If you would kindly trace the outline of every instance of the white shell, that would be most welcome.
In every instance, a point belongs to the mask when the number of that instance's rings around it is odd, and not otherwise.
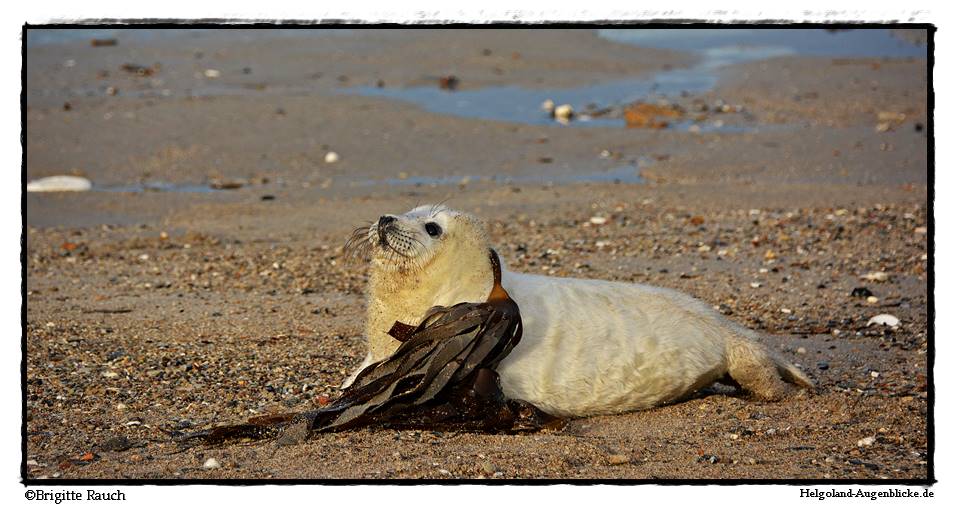
[[[334,151],[330,151],[325,155],[324,160],[327,163],[333,163],[338,162],[340,158],[338,154]]]
[[[894,328],[898,326],[900,322],[898,318],[892,315],[888,314],[880,314],[869,319],[866,326],[877,325],[884,325],[889,326]]]
[[[567,103],[562,105],[558,106],[554,109],[554,114],[556,119],[562,119],[566,120],[571,118],[574,113],[573,107]]]
[[[67,191],[89,191],[92,187],[92,182],[86,178],[75,176],[51,176],[28,182],[27,187],[27,192],[44,192]]]
[[[863,279],[872,281],[881,282],[887,281],[889,279],[889,275],[885,272],[879,271],[875,271],[862,276]]]

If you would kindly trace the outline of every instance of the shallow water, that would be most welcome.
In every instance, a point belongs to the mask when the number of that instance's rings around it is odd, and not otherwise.
[[[609,40],[640,46],[702,53],[706,53],[711,60],[726,64],[784,55],[843,57],[925,57],[927,49],[925,45],[912,44],[894,35],[890,29],[867,28],[833,31],[818,29],[788,28],[784,29],[764,28],[741,29],[732,28],[728,29],[598,29],[598,35]]]
[[[123,185],[101,186],[94,185],[91,190],[93,191],[127,193],[161,192],[196,193],[212,193],[224,190],[214,189],[207,185],[183,184],[175,184],[163,182],[144,182],[146,183]]]
[[[542,125],[558,125],[540,106],[548,98],[558,104],[571,104],[576,111],[585,111],[589,104],[600,108],[617,107],[635,101],[677,96],[684,93],[699,94],[714,88],[718,79],[717,70],[727,65],[789,55],[844,57],[925,57],[927,48],[904,41],[894,36],[886,29],[861,29],[832,32],[820,29],[603,29],[598,31],[599,36],[615,41],[634,45],[687,51],[695,53],[701,58],[693,67],[659,72],[649,77],[618,80],[574,88],[548,89],[535,89],[516,86],[501,86],[451,92],[432,86],[401,88],[355,87],[340,91],[345,93],[382,97],[410,102],[432,112],[470,118]],[[569,126],[588,127],[622,127],[626,124],[622,118],[594,118],[587,121],[570,121]],[[754,127],[722,127],[727,132],[753,131]],[[684,122],[673,125],[670,129],[687,130],[693,122]],[[722,129],[711,125],[700,125],[703,131]]]
[[[605,171],[577,173],[551,172],[546,169],[540,169],[538,173],[521,175],[501,175],[479,176],[475,175],[439,176],[411,176],[403,178],[387,178],[389,179],[352,181],[352,185],[359,186],[387,185],[394,186],[426,186],[430,187],[466,184],[474,182],[492,182],[498,184],[523,183],[558,184],[564,185],[571,184],[594,183],[640,184],[645,181],[640,175],[639,167],[635,164],[628,164]]]

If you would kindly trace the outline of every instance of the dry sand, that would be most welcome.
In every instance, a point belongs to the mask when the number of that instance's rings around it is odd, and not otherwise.
[[[330,36],[317,46],[300,40],[223,39],[213,36],[148,44],[122,40],[117,47],[91,48],[87,42],[28,49],[27,178],[66,173],[82,174],[105,186],[155,181],[189,185],[242,180],[239,190],[209,192],[102,192],[27,195],[27,475],[33,478],[566,478],[927,479],[928,329],[926,62],[785,57],[732,67],[702,100],[742,104],[762,128],[745,134],[524,125],[440,116],[397,101],[332,94],[333,88],[383,79],[388,85],[414,85],[449,72],[461,77],[463,89],[513,82],[531,86],[570,86],[691,64],[690,55],[616,45],[586,32],[425,32]],[[716,386],[688,401],[643,412],[573,420],[565,428],[521,436],[386,430],[323,435],[291,448],[264,443],[178,451],[165,432],[237,421],[254,414],[315,408],[362,358],[365,266],[344,263],[341,246],[350,230],[381,215],[448,198],[448,205],[481,215],[509,267],[520,271],[649,283],[690,292],[746,326],[766,332],[765,342],[803,368],[820,385],[817,392],[777,403],[761,403]],[[507,184],[471,179],[460,185],[360,185],[360,181],[415,176],[596,172],[639,158],[654,160],[642,170],[646,184]],[[207,68],[224,69],[219,82],[263,91],[189,99],[181,94]],[[126,62],[162,63],[153,77],[134,77],[118,69]],[[902,321],[897,329],[865,327],[869,317],[890,312]],[[877,132],[878,114],[887,111],[906,115],[888,131]],[[170,97],[143,98],[130,91],[171,88]],[[877,300],[851,296],[855,288],[867,288]],[[342,155],[335,165],[322,162],[329,149]],[[876,271],[887,273],[883,282],[860,278]],[[609,218],[601,227],[588,223],[595,214]],[[222,464],[217,470],[202,467],[211,456]],[[309,93],[286,92],[305,81]]]

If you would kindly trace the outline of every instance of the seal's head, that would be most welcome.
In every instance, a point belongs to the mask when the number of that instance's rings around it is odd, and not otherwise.
[[[392,320],[383,322],[390,326],[396,321],[415,325],[428,308],[437,305],[446,306],[461,302],[484,302],[493,285],[493,274],[488,257],[489,241],[482,222],[475,217],[440,205],[416,207],[403,214],[386,214],[370,225],[355,230],[345,248],[353,256],[369,259],[371,263],[369,286],[370,307],[391,307],[401,317],[387,316]]]

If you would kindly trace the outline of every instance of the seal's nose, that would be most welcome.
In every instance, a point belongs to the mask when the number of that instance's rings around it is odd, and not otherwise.
[[[396,218],[392,216],[381,216],[378,222],[378,225],[379,229],[383,229],[395,221],[396,221]]]

